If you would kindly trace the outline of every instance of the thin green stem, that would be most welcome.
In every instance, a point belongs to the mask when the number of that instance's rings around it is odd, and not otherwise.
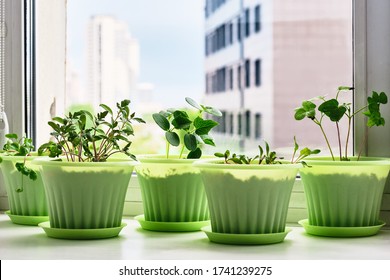
[[[339,127],[338,122],[336,122],[337,134],[339,146],[340,160],[341,162],[342,160],[342,154],[341,139],[340,131]]]
[[[337,101],[340,91],[341,90],[338,90],[336,95],[336,99]]]
[[[185,146],[183,143],[182,148],[180,152],[179,159],[183,158],[182,157],[182,155],[184,151]]]
[[[168,141],[166,141],[166,156],[167,160],[169,157],[169,153],[170,145]]]
[[[321,124],[320,123],[318,124],[324,137],[330,152],[332,157],[332,160],[335,161],[334,155],[332,151],[332,149],[330,145],[329,141]]]
[[[350,134],[351,128],[352,117],[349,117],[348,115],[348,127],[346,140],[345,149],[345,158],[348,159],[348,146]]]
[[[351,116],[352,117],[353,117],[359,113],[364,110],[369,106],[367,105],[354,112]]]
[[[296,155],[296,151],[295,148],[292,156],[291,163],[294,163],[295,153]]]

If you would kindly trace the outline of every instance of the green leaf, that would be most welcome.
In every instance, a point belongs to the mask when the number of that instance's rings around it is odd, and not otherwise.
[[[94,117],[93,116],[89,111],[85,110],[81,110],[81,112],[82,112],[87,116],[88,116],[90,120],[94,120]],[[53,119],[54,121],[54,118]]]
[[[112,110],[109,106],[104,104],[100,104],[99,106],[104,109],[104,110],[108,112],[112,115],[113,115],[113,111]]]
[[[197,141],[195,136],[191,134],[185,134],[184,138],[184,142],[185,146],[188,150],[193,151],[197,149]]]
[[[29,174],[29,178],[34,181],[37,179],[37,173],[35,171],[31,170]]]
[[[214,156],[222,158],[223,158],[226,156],[222,153],[217,152],[213,154],[215,155]]]
[[[9,139],[12,139],[17,140],[18,138],[17,134],[11,133],[13,134],[6,134],[5,137]]]
[[[353,87],[345,86],[339,86],[338,89],[339,91],[344,90],[353,90],[354,88]]]
[[[316,106],[313,102],[309,101],[303,101],[302,103],[302,107],[305,111],[309,111],[315,108],[316,108]]]
[[[173,146],[178,146],[180,143],[180,139],[177,133],[169,131],[168,130],[165,134],[165,136],[168,142]]]
[[[331,121],[336,122],[340,121],[343,116],[347,110],[348,109],[344,106],[339,106],[339,102],[335,99],[331,99],[322,103],[318,108],[319,111],[323,113],[330,118]]]
[[[177,129],[182,129],[187,130],[189,129],[192,122],[189,117],[187,113],[184,111],[179,110],[175,110],[173,113],[174,120],[173,118],[172,123],[172,125]]]
[[[188,155],[187,156],[188,159],[197,159],[201,157],[202,153],[201,149],[199,148],[195,149],[194,151],[190,151]]]
[[[51,126],[52,127],[54,131],[59,132],[60,132],[60,128],[59,125],[51,121],[48,122],[49,126]]]
[[[132,119],[136,121],[139,123],[147,123],[141,118],[136,117]]]
[[[200,136],[205,144],[213,146],[216,146],[214,142],[213,138],[212,138],[208,135],[200,135]]]
[[[306,116],[306,110],[303,108],[299,108],[295,110],[295,114],[294,116],[295,120],[303,120]]]
[[[383,92],[381,92],[379,96],[379,102],[382,104],[387,104],[388,100],[387,95]]]
[[[294,135],[294,154],[299,148],[299,146],[296,140],[296,138]]]
[[[218,125],[218,123],[212,120],[205,120],[200,117],[197,117],[194,121],[194,125],[196,129],[195,133],[199,135],[207,135],[210,131],[213,128]]]
[[[319,149],[314,149],[316,150],[312,150],[311,153],[312,154],[318,154],[322,151]]]
[[[201,106],[194,100],[192,98],[188,97],[185,98],[185,99],[188,104],[197,109],[202,110]]]
[[[168,131],[170,127],[170,124],[166,117],[159,113],[156,113],[152,115],[152,116],[154,120],[158,126],[165,131]]]
[[[205,110],[204,111],[215,116],[220,117],[222,116],[222,113],[217,109],[213,107],[207,106],[203,106],[201,107]]]
[[[122,103],[120,105],[123,109],[123,107],[127,107],[131,102],[130,100],[126,99],[120,102]]]

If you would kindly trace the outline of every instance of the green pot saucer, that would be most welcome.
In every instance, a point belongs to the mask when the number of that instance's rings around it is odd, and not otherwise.
[[[379,231],[385,224],[384,222],[380,221],[380,224],[374,226],[356,227],[336,227],[318,226],[310,225],[308,219],[305,219],[298,222],[305,229],[306,233],[313,235],[329,237],[362,237],[371,236],[377,234]]]
[[[212,232],[211,226],[207,226],[202,228],[202,229],[206,234],[211,242],[219,243],[223,244],[240,245],[264,245],[278,243],[282,242],[285,238],[288,233],[293,229],[287,227],[284,232],[277,233],[261,234],[238,234],[222,233]]]
[[[49,220],[49,216],[31,216],[17,215],[11,214],[11,211],[9,210],[5,212],[9,217],[14,224],[25,225],[33,226],[37,226],[38,224]]]
[[[138,221],[143,229],[152,231],[173,232],[183,232],[200,231],[202,227],[209,225],[210,225],[210,221],[209,220],[205,221],[187,222],[164,222],[146,221],[144,217],[144,215],[140,215],[133,218]]]
[[[56,238],[61,239],[73,239],[80,240],[99,239],[110,238],[118,236],[119,232],[128,224],[123,223],[118,227],[109,228],[87,229],[74,229],[50,228],[50,222],[44,222],[37,225],[45,231],[48,237]]]

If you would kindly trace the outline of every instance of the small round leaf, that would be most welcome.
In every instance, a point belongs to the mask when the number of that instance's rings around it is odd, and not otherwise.
[[[173,146],[178,146],[180,143],[180,139],[176,132],[167,131],[165,134],[165,136],[168,142]]]
[[[186,147],[188,150],[193,151],[197,148],[197,141],[196,137],[192,134],[186,134],[184,137],[184,143]]]
[[[159,125],[161,129],[165,130],[163,131],[168,131],[170,127],[170,123],[169,122],[165,116],[159,113],[156,113],[152,115],[152,116],[157,125]]]
[[[187,103],[197,109],[202,110],[201,106],[194,100],[191,98],[190,97],[186,97],[185,99]]]

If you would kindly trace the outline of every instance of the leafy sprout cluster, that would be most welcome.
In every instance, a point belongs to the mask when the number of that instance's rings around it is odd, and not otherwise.
[[[336,160],[328,138],[324,130],[323,123],[324,118],[327,117],[330,121],[335,123],[337,134],[339,150],[339,160],[349,160],[348,155],[348,145],[351,133],[352,123],[353,119],[357,114],[362,113],[367,117],[367,127],[380,126],[384,126],[385,121],[380,112],[380,104],[387,104],[387,96],[384,92],[378,93],[373,91],[371,96],[367,98],[367,105],[353,112],[352,103],[344,103],[340,104],[339,100],[339,96],[341,92],[351,91],[355,88],[343,86],[339,86],[336,97],[328,100],[323,96],[308,100],[303,101],[301,106],[295,110],[295,119],[299,121],[307,118],[314,122],[319,127],[329,149],[333,160]],[[339,123],[345,115],[348,121],[348,125],[345,142],[344,155],[343,154],[341,139],[341,135]],[[318,107],[314,102],[319,101],[321,102]],[[360,150],[358,159],[360,157],[361,152]]]
[[[185,148],[189,150],[187,157],[189,159],[196,159],[201,157],[202,153],[202,145],[206,144],[208,145],[215,146],[213,139],[209,134],[212,129],[220,123],[213,120],[202,118],[203,114],[206,113],[219,117],[223,115],[218,109],[200,104],[187,96],[185,99],[187,103],[197,110],[196,117],[191,117],[185,110],[173,109],[169,109],[166,111],[161,111],[152,115],[153,118],[157,125],[165,132],[166,146],[166,157],[169,158],[170,146],[180,147],[180,151],[179,158],[182,158]]]
[[[54,118],[48,123],[54,131],[51,134],[55,140],[41,145],[37,152],[40,155],[47,151],[50,157],[57,157],[61,155],[65,156],[67,161],[78,162],[104,162],[111,156],[117,153],[123,153],[136,161],[136,157],[129,150],[132,143],[129,137],[134,135],[134,130],[132,124],[133,120],[139,123],[144,123],[143,119],[135,117],[135,113],[131,112],[129,107],[130,101],[126,99],[116,104],[116,111],[104,104],[100,104],[102,111],[94,115],[85,110],[81,110],[74,113],[69,113],[65,118],[57,117]],[[87,125],[88,118],[92,123],[92,125]]]
[[[17,134],[6,134],[7,141],[3,148],[2,153],[6,156],[19,156],[24,157],[23,162],[16,162],[15,167],[22,175],[22,181],[24,176],[26,176],[32,180],[37,180],[37,173],[31,169],[26,166],[26,160],[28,156],[31,156],[31,152],[35,149],[32,142],[32,139],[23,136],[19,138]],[[19,192],[23,192],[23,185],[15,191]],[[2,158],[0,156],[0,162],[2,162]]]
[[[269,165],[274,164],[281,164],[282,157],[277,156],[276,152],[271,150],[269,145],[265,140],[265,149],[260,145],[258,146],[259,154],[254,157],[249,157],[242,154],[238,155],[234,153],[231,155],[230,151],[226,149],[225,153],[215,153],[214,155],[220,158],[224,158],[224,162],[227,164],[249,164],[256,163],[260,165],[263,164]],[[302,162],[304,165],[303,159],[308,156],[320,153],[319,149],[312,150],[306,147],[301,150],[297,156],[297,153],[299,146],[294,136],[294,149],[291,161],[292,164]]]

